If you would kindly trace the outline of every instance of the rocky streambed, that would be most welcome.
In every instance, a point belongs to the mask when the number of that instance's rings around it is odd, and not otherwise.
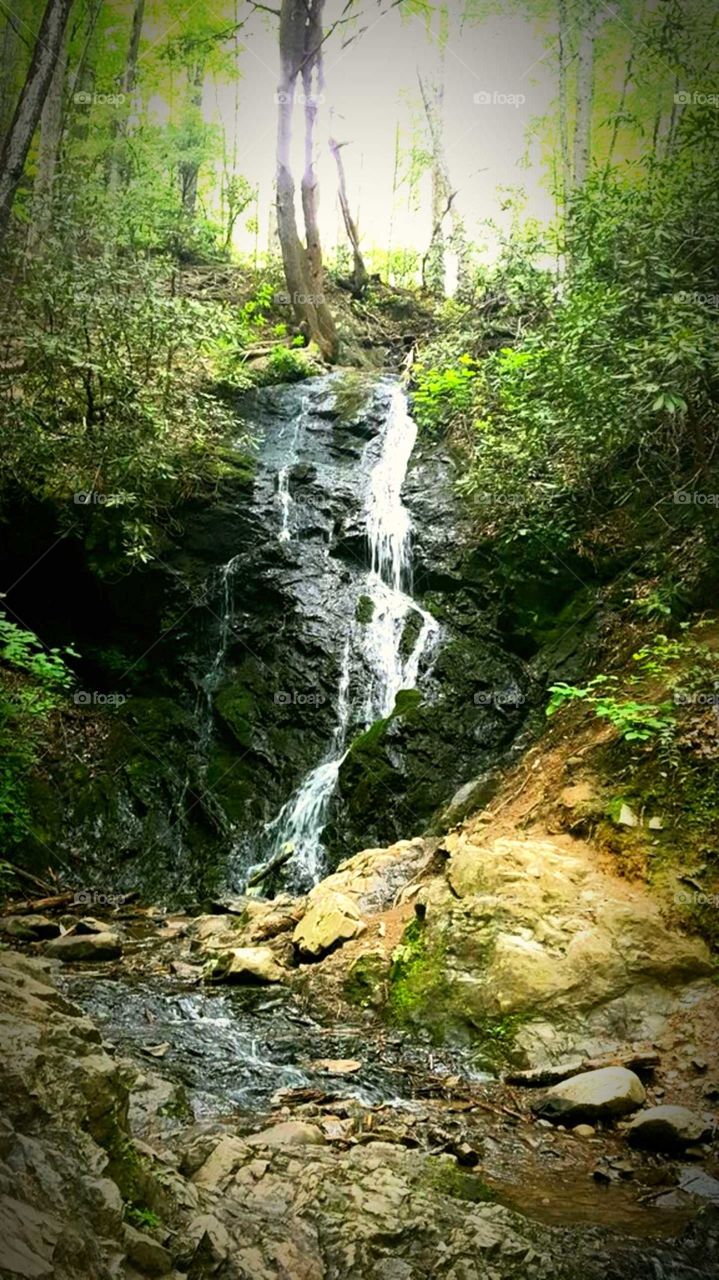
[[[440,1038],[418,1002],[406,1006],[415,930],[432,928],[433,899],[453,877],[455,910],[479,910],[458,870],[466,865],[468,832],[457,855],[436,839],[363,852],[303,899],[225,899],[194,915],[121,903],[98,919],[66,899],[24,908],[3,922],[4,934],[23,950],[0,952],[4,1123],[1,1172],[5,1275],[79,1277],[167,1275],[203,1278],[447,1277],[456,1280],[514,1277],[702,1277],[716,1274],[718,1169],[713,1102],[719,1089],[695,1020],[712,994],[701,987],[702,953],[690,940],[668,986],[662,1024],[657,1004],[647,1010],[649,1037],[622,1039],[606,982],[622,983],[610,970],[587,995],[611,1014],[590,1019],[568,1049],[570,979],[556,968],[552,996],[532,996],[521,968],[527,1014],[515,1045],[480,1031],[475,1004],[473,1037],[459,1035],[457,992],[489,963],[460,950],[445,968],[456,996],[446,1011],[456,1032]],[[544,848],[545,878],[524,874],[533,896],[551,891],[556,906],[565,868]],[[652,932],[655,954],[642,961],[656,985],[659,941],[672,936],[650,912],[642,927],[645,948]],[[581,934],[581,914],[597,882],[574,891],[574,928]],[[678,1043],[694,1057],[679,1070]],[[625,919],[637,917],[641,898],[635,895]],[[511,849],[501,863],[506,876],[513,865]]]

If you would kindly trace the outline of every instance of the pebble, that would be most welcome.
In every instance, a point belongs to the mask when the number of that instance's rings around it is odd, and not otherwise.
[[[586,1138],[594,1136],[596,1134],[596,1130],[593,1126],[586,1124],[579,1124],[572,1129],[572,1133],[576,1136],[582,1138]]]

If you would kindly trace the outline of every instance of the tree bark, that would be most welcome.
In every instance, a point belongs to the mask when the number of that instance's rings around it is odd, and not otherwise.
[[[14,197],[23,174],[25,163],[58,60],[71,7],[73,0],[47,0],[46,6],[30,65],[0,156],[0,247],[5,237],[10,219]]]
[[[569,139],[568,108],[569,27],[567,13],[566,0],[558,0],[559,32],[558,48],[559,60],[559,123],[562,183],[562,202],[564,210],[566,210],[572,187],[572,169]]]
[[[135,0],[131,32],[122,83],[122,92],[124,96],[122,107],[122,114],[113,128],[113,143],[109,177],[109,185],[112,191],[119,186],[121,174],[121,162],[118,144],[125,136],[127,132],[128,117],[131,106],[131,99],[137,79],[137,67],[144,16],[145,0]]]
[[[575,189],[584,185],[590,169],[592,146],[592,119],[593,115],[595,54],[598,19],[592,0],[582,22],[577,61],[577,80],[575,125],[573,145],[573,184]]]
[[[334,322],[324,296],[321,250],[317,218],[318,191],[314,162],[314,127],[317,105],[313,91],[315,80],[321,81],[322,0],[282,0],[280,19],[280,59],[281,71],[277,94],[278,110],[277,154],[277,224],[287,285],[295,319],[308,339],[316,342],[325,357],[333,361],[337,354],[337,338]],[[295,186],[290,163],[293,101],[300,75],[305,97],[305,162],[302,183],[302,203],[307,244],[300,241],[295,212]]]
[[[365,289],[369,278],[360,247],[358,228],[352,216],[347,194],[345,173],[341,153],[341,144],[331,137],[329,143],[330,150],[335,160],[338,176],[338,194],[344,225],[353,255],[352,292],[357,296],[361,296]]]
[[[28,236],[28,252],[33,253],[37,252],[51,223],[55,178],[63,131],[63,114],[67,56],[66,42],[63,42],[41,115],[37,166],[33,192],[32,218]]]
[[[199,172],[199,164],[195,160],[180,164],[181,199],[184,213],[190,221],[194,220],[197,200]],[[190,89],[189,101],[190,107],[199,110],[202,104],[204,77],[204,66],[202,62],[198,62],[193,71],[189,73]]]
[[[432,217],[432,235],[428,250],[423,260],[423,285],[439,295],[445,292],[446,249],[451,246],[457,259],[457,297],[468,300],[472,292],[471,255],[464,223],[456,204],[456,192],[452,190],[445,148],[443,115],[444,87],[442,82],[429,84],[417,73],[429,131],[432,153],[431,181],[432,185],[431,213]],[[446,236],[444,226],[447,215],[450,220],[450,235]]]

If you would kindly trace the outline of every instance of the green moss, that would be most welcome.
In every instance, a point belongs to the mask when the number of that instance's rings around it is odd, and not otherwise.
[[[450,1007],[450,992],[444,964],[445,948],[437,942],[429,943],[425,926],[416,918],[405,929],[400,946],[395,951],[389,977],[388,1015],[391,1021],[400,1025],[423,1025],[437,1041],[444,1040],[447,1028],[446,1015]]]
[[[240,746],[248,748],[252,745],[254,723],[256,718],[256,707],[254,697],[244,684],[233,682],[220,689],[215,697],[215,706],[223,721],[231,731]]]
[[[523,1063],[524,1055],[517,1053],[515,1046],[516,1037],[520,1029],[527,1022],[529,1014],[513,1013],[499,1016],[489,1015],[480,1018],[474,1017],[470,1020],[476,1037],[472,1047],[472,1055],[479,1068],[495,1072],[509,1064]]]
[[[355,617],[357,622],[362,625],[366,625],[370,623],[374,615],[375,607],[374,601],[367,595],[362,594],[359,598],[357,602]]]
[[[428,1187],[442,1195],[457,1199],[474,1203],[483,1203],[492,1202],[496,1198],[490,1187],[477,1175],[462,1169],[448,1160],[430,1156],[424,1162],[423,1179]]]

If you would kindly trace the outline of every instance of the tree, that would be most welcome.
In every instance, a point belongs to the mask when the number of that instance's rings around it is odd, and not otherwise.
[[[65,40],[63,42],[41,114],[37,164],[33,193],[32,217],[28,237],[28,250],[33,253],[38,249],[51,222],[52,206],[55,178],[62,136],[65,82],[67,66],[67,52]]]
[[[27,157],[59,59],[64,35],[73,0],[48,0],[35,44],[29,69],[0,156],[0,247],[6,234],[11,214],[14,197],[23,174]]]
[[[281,74],[276,97],[278,105],[276,186],[277,192],[277,223],[286,281],[295,318],[309,339],[316,342],[325,357],[332,360],[336,358],[338,343],[333,319],[325,298],[321,248],[317,216],[319,192],[314,160],[316,114],[322,87],[323,0],[282,0],[279,37]],[[291,168],[292,114],[301,77],[304,112],[304,168],[301,185],[301,194],[306,243],[299,239],[295,209],[295,184]]]
[[[341,151],[342,144],[338,143],[334,138],[330,138],[329,143],[330,150],[335,160],[338,176],[338,196],[344,224],[353,255],[352,291],[355,296],[361,296],[365,289],[369,278],[360,247],[358,229],[350,209],[346,186],[346,181]]]

